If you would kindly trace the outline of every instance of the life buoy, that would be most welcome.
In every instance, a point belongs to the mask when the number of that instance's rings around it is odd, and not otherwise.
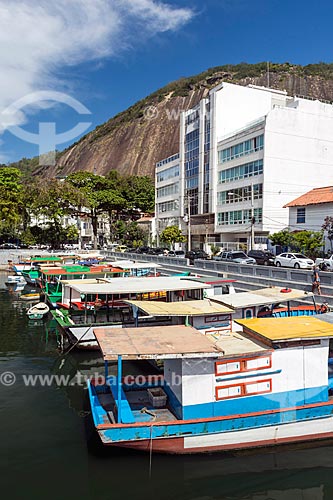
[[[289,288],[283,288],[279,291],[282,293],[290,293],[292,290]]]

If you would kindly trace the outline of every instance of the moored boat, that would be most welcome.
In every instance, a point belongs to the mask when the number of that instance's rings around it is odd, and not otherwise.
[[[46,303],[42,302],[39,302],[28,309],[27,314],[28,318],[31,319],[41,319],[45,317],[49,312],[49,307]]]
[[[6,279],[5,284],[8,286],[20,284],[26,285],[26,281],[23,276],[17,275],[11,276],[13,275],[8,275]]]
[[[201,300],[209,285],[191,280],[186,280],[179,277],[129,277],[115,280],[74,280],[63,282],[61,303],[57,303],[61,314],[51,311],[52,315],[57,322],[61,331],[71,344],[75,344],[78,348],[98,348],[93,331],[94,327],[110,325],[121,325],[149,323],[170,324],[171,319],[167,317],[155,319],[148,315],[133,315],[128,300],[162,301],[174,303],[192,300]]]
[[[328,382],[328,363],[329,339],[333,337],[333,326],[314,317],[289,317],[285,318],[259,318],[236,320],[243,332],[215,335],[203,334],[189,326],[175,326],[140,328],[108,328],[93,330],[105,361],[105,380],[91,380],[88,387],[92,415],[96,431],[105,446],[128,448],[152,452],[185,454],[257,448],[333,438],[333,400]],[[145,359],[164,359],[164,380],[143,379],[132,374],[123,376],[123,361]],[[108,377],[107,363],[117,361],[117,377]]]

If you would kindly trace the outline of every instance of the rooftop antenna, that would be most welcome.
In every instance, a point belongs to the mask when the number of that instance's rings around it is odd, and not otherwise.
[[[267,86],[270,87],[270,80],[269,65],[269,61],[267,61]]]

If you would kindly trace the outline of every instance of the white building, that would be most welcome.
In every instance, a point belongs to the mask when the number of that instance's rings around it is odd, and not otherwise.
[[[170,212],[163,215],[158,209],[160,195],[157,199],[157,211],[158,225],[166,225],[168,217],[177,220],[184,226],[183,219],[190,205],[192,247],[202,247],[205,242],[228,246],[230,242],[235,244],[244,243],[249,246],[251,223],[255,219],[254,229],[256,243],[265,243],[268,235],[288,226],[288,212],[282,208],[293,197],[304,193],[304,189],[332,183],[333,151],[333,105],[302,98],[287,96],[286,92],[255,86],[246,87],[227,83],[223,83],[210,91],[209,96],[201,101],[197,107],[183,113],[181,117],[179,157],[179,179],[172,182],[178,186],[170,197]],[[161,166],[156,167],[156,194],[166,183],[157,174]]]
[[[181,226],[181,215],[180,194],[181,190],[180,185],[180,169],[179,154],[175,154],[157,163],[155,171],[155,184],[156,188],[155,193],[155,226],[157,247],[160,244],[159,235],[167,226],[176,225]]]
[[[316,188],[304,194],[285,205],[286,208],[289,208],[289,227],[290,231],[304,230],[317,231],[321,231],[324,220],[327,216],[333,216],[333,186],[329,186],[327,187]],[[327,237],[327,233],[325,233],[325,251],[332,250],[331,243]]]

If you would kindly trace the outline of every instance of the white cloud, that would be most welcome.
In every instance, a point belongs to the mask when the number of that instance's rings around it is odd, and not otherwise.
[[[194,14],[190,9],[176,7],[161,1],[149,0],[55,0],[10,0],[0,0],[0,113],[16,100],[32,92],[57,88],[59,71],[63,67],[101,58],[113,56],[124,50],[136,45],[141,40],[166,31],[175,31],[191,20]],[[15,123],[22,123],[26,115],[21,112],[12,118]]]

